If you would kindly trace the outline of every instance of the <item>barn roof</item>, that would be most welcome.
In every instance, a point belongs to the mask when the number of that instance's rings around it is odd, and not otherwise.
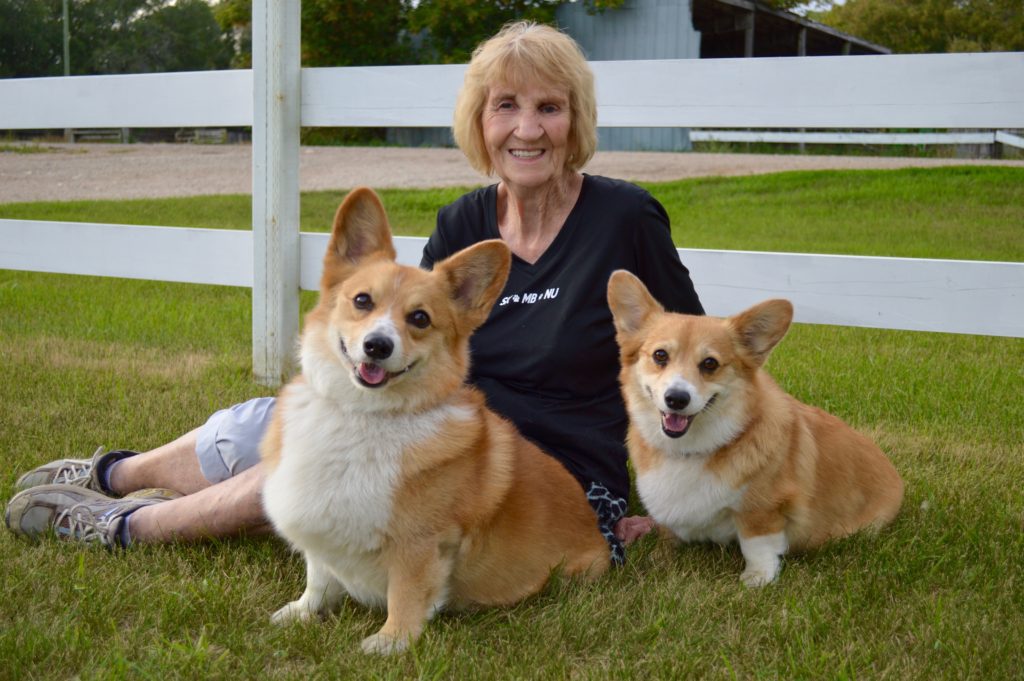
[[[890,49],[789,12],[777,10],[755,0],[692,0],[692,19],[694,28],[701,33],[700,58],[802,56],[854,54],[888,54]]]

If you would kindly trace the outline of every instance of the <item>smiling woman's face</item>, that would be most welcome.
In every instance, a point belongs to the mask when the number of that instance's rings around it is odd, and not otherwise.
[[[499,85],[491,88],[482,113],[482,126],[484,141],[496,175],[511,189],[533,189],[559,178],[565,173],[571,120],[569,93],[563,89],[529,85],[518,87]]]

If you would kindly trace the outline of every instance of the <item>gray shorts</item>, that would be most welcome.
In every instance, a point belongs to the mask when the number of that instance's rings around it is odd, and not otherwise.
[[[273,396],[253,399],[214,413],[200,429],[197,435],[196,452],[202,473],[212,483],[218,483],[235,475],[260,462],[259,444],[269,424],[275,402]]]

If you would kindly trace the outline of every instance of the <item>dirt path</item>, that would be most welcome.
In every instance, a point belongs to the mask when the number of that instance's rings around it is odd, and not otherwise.
[[[53,143],[37,153],[0,152],[0,203],[28,201],[179,196],[251,192],[251,149],[248,145],[92,144],[66,145]],[[470,186],[492,181],[472,171],[457,149],[368,148],[346,147],[303,147],[300,156],[300,185],[303,190],[344,189],[364,184],[376,188]],[[628,180],[661,181],[707,175],[740,175],[804,169],[900,168],[948,165],[1012,165],[1024,168],[1024,161],[993,161],[835,156],[799,156],[648,152],[599,152],[584,171]]]

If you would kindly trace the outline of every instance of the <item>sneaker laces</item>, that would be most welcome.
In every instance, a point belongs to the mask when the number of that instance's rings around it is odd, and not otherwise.
[[[104,452],[104,447],[100,446],[96,450],[90,459],[83,462],[75,460],[68,461],[57,470],[51,482],[54,484],[68,484],[87,487],[92,475],[92,470],[97,457]]]
[[[58,535],[64,538],[76,538],[84,542],[97,542],[108,548],[121,545],[116,536],[123,516],[116,513],[119,509],[115,505],[98,515],[90,508],[88,503],[84,502],[73,505],[59,513],[54,523],[54,528]]]
[[[90,478],[92,466],[91,462],[84,464],[70,462],[60,468],[54,477],[52,482],[55,484],[62,484],[81,485],[83,481],[87,481]]]

